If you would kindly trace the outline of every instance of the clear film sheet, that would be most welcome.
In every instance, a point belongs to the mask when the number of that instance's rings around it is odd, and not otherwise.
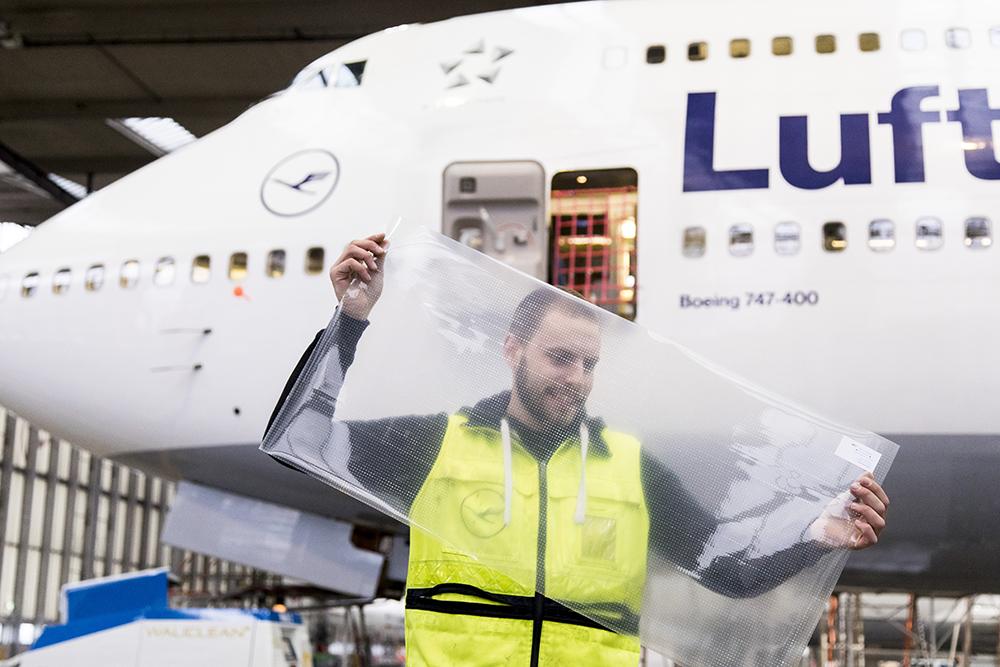
[[[407,608],[430,609],[427,599],[461,596],[502,608],[544,594],[546,622],[592,624],[632,638],[688,667],[790,665],[798,661],[839,575],[858,531],[849,510],[851,483],[867,470],[881,483],[892,462],[897,445],[872,433],[837,425],[726,373],[673,342],[436,233],[420,229],[394,241],[370,284],[354,283],[316,345],[261,445],[268,454],[412,526]]]

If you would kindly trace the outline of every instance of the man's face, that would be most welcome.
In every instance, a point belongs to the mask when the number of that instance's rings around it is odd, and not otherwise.
[[[508,359],[514,370],[514,390],[527,411],[541,424],[565,426],[571,423],[582,413],[593,384],[593,375],[600,355],[600,330],[597,323],[554,307],[544,316],[534,336],[526,342],[517,341],[509,342]]]

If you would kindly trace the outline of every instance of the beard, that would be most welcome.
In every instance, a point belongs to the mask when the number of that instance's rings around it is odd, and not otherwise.
[[[537,381],[533,384],[531,376],[523,359],[518,366],[514,375],[514,385],[521,403],[532,417],[546,428],[562,427],[575,423],[584,417],[586,396],[569,387]],[[553,410],[547,408],[544,401],[546,397],[566,399],[566,408]]]

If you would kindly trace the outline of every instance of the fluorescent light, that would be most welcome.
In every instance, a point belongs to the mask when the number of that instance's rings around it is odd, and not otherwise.
[[[61,188],[79,199],[86,197],[88,193],[86,187],[76,182],[56,174],[51,173],[47,175],[50,180]]]
[[[11,222],[0,222],[0,254],[28,236],[31,232],[32,228],[24,226]]]
[[[118,119],[108,119],[107,124],[155,155],[162,156],[192,142],[197,139],[193,134],[172,118],[160,117],[131,117]]]

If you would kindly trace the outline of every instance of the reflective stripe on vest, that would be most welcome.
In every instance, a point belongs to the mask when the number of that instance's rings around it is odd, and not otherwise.
[[[617,628],[636,632],[645,578],[648,522],[641,481],[639,444],[634,438],[606,430],[600,434],[608,446],[607,455],[591,450],[587,459],[587,503],[583,524],[574,521],[582,466],[578,440],[564,441],[546,464],[540,465],[515,437],[512,460],[511,522],[504,525],[504,464],[499,432],[492,428],[467,425],[464,415],[451,416],[438,457],[409,512],[412,526],[407,590],[407,655],[442,656],[442,647],[423,644],[443,641],[449,627],[458,635],[476,633],[467,640],[481,643],[506,632],[516,633],[531,641],[531,626],[524,623],[541,613],[548,634],[553,623],[573,627],[575,641],[591,641],[586,653],[592,660],[606,653],[614,665],[639,648],[636,638],[611,635],[590,618],[601,619]],[[540,499],[544,496],[545,527],[540,527]],[[573,659],[573,646],[566,646],[560,659]],[[543,588],[547,600],[535,599],[536,588]]]

